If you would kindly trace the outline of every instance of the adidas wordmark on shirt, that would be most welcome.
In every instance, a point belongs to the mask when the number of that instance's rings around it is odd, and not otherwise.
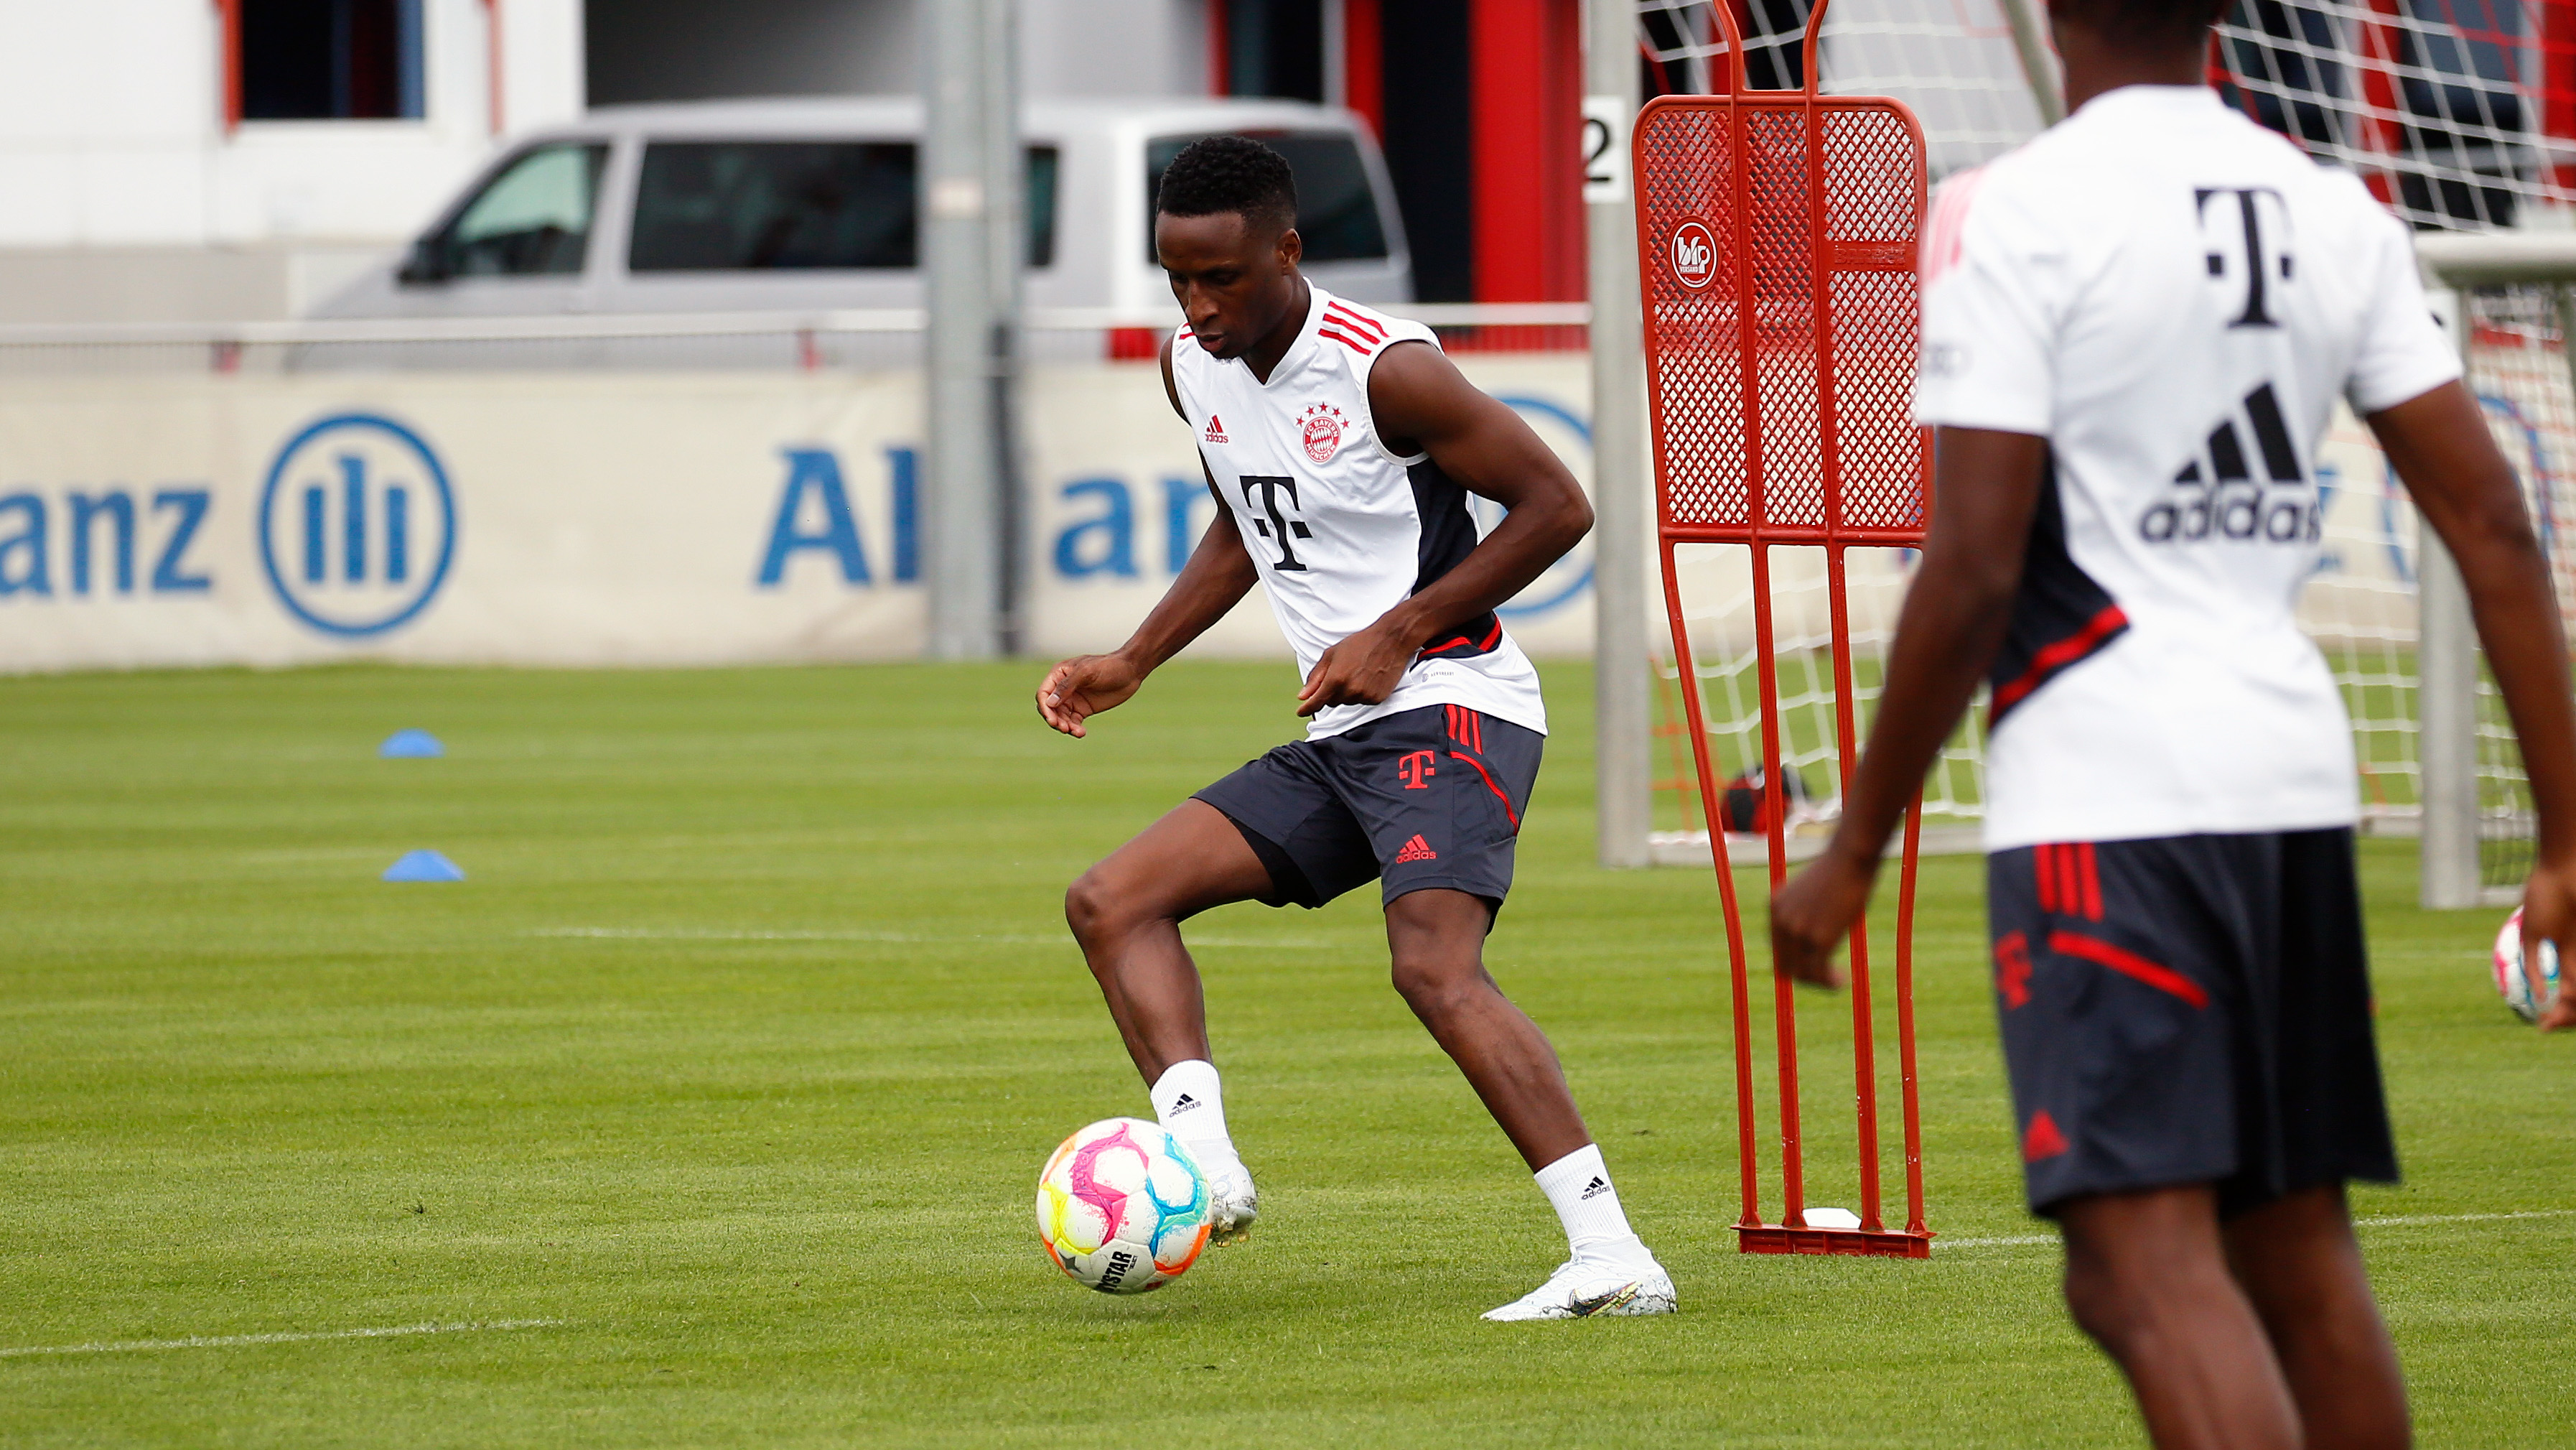
[[[2103,94],[2022,148],[1942,185],[1924,229],[1922,358],[1915,405],[1919,422],[2044,435],[2052,454],[2005,646],[1994,670],[1984,843],[1990,852],[2040,843],[2323,828],[2354,822],[2358,806],[2348,720],[2325,659],[2295,624],[2296,593],[2317,562],[2322,518],[2314,462],[2338,394],[2366,416],[2458,377],[2459,361],[2426,309],[2407,231],[2349,175],[2322,168],[2200,87],[2132,86]]]

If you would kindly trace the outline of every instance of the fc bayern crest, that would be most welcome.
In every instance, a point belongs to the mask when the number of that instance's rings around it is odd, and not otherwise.
[[[1310,459],[1319,464],[1328,461],[1339,448],[1344,428],[1344,415],[1331,405],[1319,403],[1307,409],[1301,417],[1303,446]]]

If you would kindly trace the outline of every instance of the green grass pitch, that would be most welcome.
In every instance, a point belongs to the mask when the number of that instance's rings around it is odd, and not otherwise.
[[[1929,1263],[1775,1260],[1733,1251],[1734,1129],[1715,883],[1697,871],[1605,873],[1590,865],[1588,675],[1550,668],[1558,726],[1491,965],[1553,1037],[1639,1226],[1675,1272],[1685,1312],[1670,1319],[1495,1327],[1476,1319],[1556,1266],[1559,1230],[1504,1141],[1388,988],[1373,892],[1313,914],[1235,907],[1195,925],[1233,1121],[1264,1189],[1262,1229],[1162,1293],[1121,1301],[1080,1291],[1046,1265],[1029,1227],[1033,1177],[1054,1142],[1083,1121],[1147,1108],[1059,916],[1066,881],[1193,788],[1292,731],[1290,672],[1277,665],[1178,664],[1082,743],[1045,732],[1027,704],[1036,666],[531,674],[363,669],[37,678],[0,681],[0,1445],[1363,1445],[2104,1446],[2138,1441],[2122,1386],[2058,1308],[2054,1249],[2021,1213],[1988,996],[1976,862],[1926,864],[1919,989],[1932,1223],[1947,1240]],[[2383,1037],[2409,1185],[2356,1199],[2428,1447],[2572,1444],[2576,1040],[2542,1040],[2510,1021],[2484,977],[2495,913],[2419,913],[2404,843],[2365,847]],[[1815,1203],[1852,1203],[1846,1007],[1806,997]],[[383,885],[376,873],[421,845],[465,866],[462,885]],[[380,761],[375,743],[403,725],[442,735],[447,760]],[[344,1330],[480,1326],[373,1338]]]

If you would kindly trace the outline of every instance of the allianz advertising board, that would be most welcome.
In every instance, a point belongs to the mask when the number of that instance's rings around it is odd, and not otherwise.
[[[14,381],[0,396],[0,671],[216,664],[280,665],[356,658],[445,663],[628,665],[885,659],[916,656],[923,641],[921,387],[909,373],[60,377]],[[1114,647],[1160,596],[1213,516],[1190,429],[1172,414],[1150,363],[1038,369],[1026,386],[1027,650],[1043,655]],[[1589,485],[1586,366],[1580,355],[1467,360],[1469,374],[1518,410]],[[1588,543],[1506,609],[1507,622],[1534,654],[1588,653],[1592,627]],[[1202,640],[1201,652],[1285,657],[1275,624],[1255,597]]]

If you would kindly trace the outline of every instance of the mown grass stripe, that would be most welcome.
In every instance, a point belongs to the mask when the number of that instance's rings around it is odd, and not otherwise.
[[[449,1333],[516,1330],[560,1326],[567,1321],[548,1319],[498,1321],[377,1327],[324,1331],[304,1331],[222,1336],[194,1336],[174,1339],[95,1342],[75,1345],[0,1347],[0,1358],[6,1358],[249,1346],[326,1340],[380,1338]]]
[[[2396,1227],[2494,1221],[2562,1218],[2576,1215],[2576,1209],[2541,1210],[2448,1214],[2358,1216],[2353,1222],[2360,1228]],[[2044,1245],[2054,1245],[2061,1241],[2056,1234],[2033,1234],[1936,1240],[1936,1248],[1952,1249]]]

